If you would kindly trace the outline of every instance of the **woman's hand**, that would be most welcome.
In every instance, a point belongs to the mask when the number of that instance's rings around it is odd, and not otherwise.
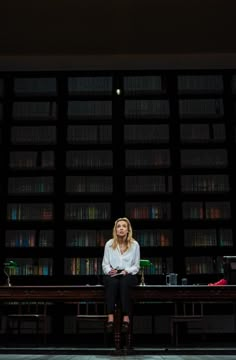
[[[116,274],[118,271],[117,270],[112,268],[109,272],[108,275],[112,276]]]

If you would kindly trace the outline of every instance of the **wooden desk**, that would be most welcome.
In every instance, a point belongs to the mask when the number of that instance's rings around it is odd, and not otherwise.
[[[198,285],[194,286],[175,286],[147,285],[145,286],[138,286],[133,289],[132,296],[134,303],[163,302],[169,301],[174,302],[188,301],[211,302],[217,303],[226,302],[236,302],[236,286],[216,286],[214,287]],[[104,286],[71,286],[55,285],[53,286],[14,286],[10,287],[4,286],[0,286],[0,302],[15,301],[35,301],[33,300],[47,301],[55,303],[62,303],[82,301],[104,300]],[[119,349],[120,334],[115,335],[116,340],[115,345],[116,349]]]
[[[182,301],[186,300],[191,301],[217,302],[230,301],[236,301],[236,286],[231,285],[227,286],[211,286],[199,285],[193,286],[189,285],[185,286],[175,286],[147,285],[145,286],[138,286],[133,289],[132,295],[134,302],[163,301]],[[62,285],[46,286],[26,286],[13,286],[9,287],[5,286],[0,286],[0,301],[16,301],[37,300],[57,302],[66,302],[84,300],[104,300],[104,286],[79,286],[66,286]]]

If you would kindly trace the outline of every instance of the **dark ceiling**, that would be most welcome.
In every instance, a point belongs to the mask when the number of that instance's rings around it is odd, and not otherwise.
[[[0,55],[62,55],[101,54],[168,54],[175,53],[179,54],[186,53],[236,53],[235,0],[212,1],[208,0],[83,0],[1,0],[0,11]]]

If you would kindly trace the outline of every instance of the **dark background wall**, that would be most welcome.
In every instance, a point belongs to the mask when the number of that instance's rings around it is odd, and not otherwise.
[[[0,3],[0,55],[63,55],[100,54],[170,54],[175,53],[180,54],[205,53],[236,53],[235,0],[110,0],[8,0]]]

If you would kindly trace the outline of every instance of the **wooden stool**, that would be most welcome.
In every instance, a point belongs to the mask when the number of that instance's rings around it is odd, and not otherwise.
[[[17,335],[21,335],[25,331],[30,331],[32,334],[34,331],[37,336],[38,343],[39,343],[41,333],[43,337],[43,342],[45,345],[47,338],[46,340],[47,334],[47,302],[37,301],[31,302],[19,302],[9,305],[13,307],[14,313],[7,313],[7,320],[6,329],[8,334],[13,334],[15,331]]]
[[[99,330],[100,330],[99,326],[97,325],[101,324],[103,325],[104,337],[104,344],[106,347],[107,343],[107,331],[106,327],[107,319],[106,311],[104,302],[88,301],[84,302],[78,302],[77,304],[76,325],[76,332],[80,334],[81,324],[83,321],[83,328],[85,328],[84,326],[84,322],[88,322],[89,323],[93,322],[95,324],[95,328]]]
[[[171,317],[171,343],[177,346],[178,346],[179,342],[179,336],[178,332],[179,328],[179,324],[184,323],[188,323],[198,321],[202,321],[203,319],[203,303],[185,302],[181,304],[175,304],[175,315]]]

